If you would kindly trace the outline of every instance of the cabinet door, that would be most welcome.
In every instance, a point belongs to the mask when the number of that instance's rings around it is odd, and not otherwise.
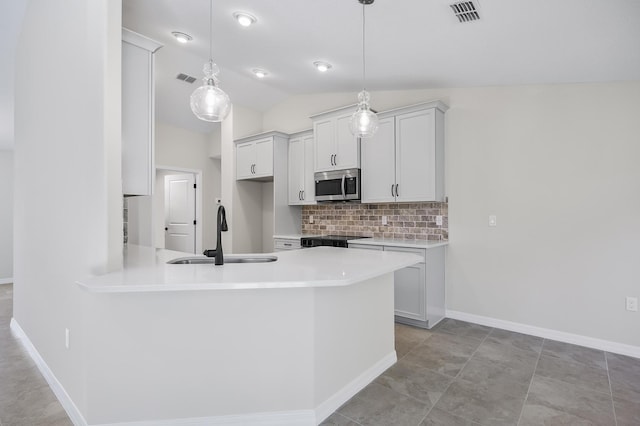
[[[273,176],[273,137],[254,141],[255,146],[254,177],[264,177]]]
[[[315,165],[314,170],[315,172],[332,170],[334,169],[334,155],[336,154],[335,133],[335,119],[327,119],[314,122],[315,154]]]
[[[418,264],[403,268],[394,272],[394,291],[395,315],[401,317],[426,323],[426,267],[425,263],[418,263]],[[425,255],[424,250],[384,246],[384,251],[399,252],[407,252],[416,254],[420,256],[424,259]]]
[[[253,168],[255,157],[254,145],[253,142],[245,142],[247,143],[236,144],[236,179],[249,179],[253,177]]]
[[[154,125],[153,94],[153,55],[150,51],[123,41],[122,46],[122,169],[123,193],[131,195],[152,195],[154,170],[153,155],[153,130]]]
[[[401,202],[416,201],[434,201],[436,197],[436,179],[435,124],[435,108],[396,116],[396,181],[398,188],[397,201]]]
[[[359,168],[360,164],[360,140],[352,134],[349,125],[352,114],[340,116],[336,120],[336,146],[335,169]]]
[[[311,135],[304,138],[304,169],[302,173],[303,192],[302,196],[304,204],[316,204],[315,197],[314,161],[314,137]]]
[[[391,202],[395,201],[395,197],[393,193],[395,183],[395,170],[396,166],[395,157],[395,121],[394,117],[389,117],[380,120],[378,131],[370,138],[363,139],[361,143],[362,157],[361,163],[362,185],[362,203],[387,202]]]
[[[302,138],[297,138],[289,140],[288,153],[288,195],[289,205],[297,205],[302,203],[302,192],[304,188],[304,174],[305,140]]]

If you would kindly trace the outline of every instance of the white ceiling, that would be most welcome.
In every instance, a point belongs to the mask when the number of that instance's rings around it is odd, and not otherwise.
[[[640,26],[637,19],[640,15],[640,0],[478,0],[481,21],[460,24],[446,0],[378,0],[366,8],[367,36],[367,89],[374,90],[612,81],[640,79]],[[213,58],[221,68],[221,86],[236,104],[263,110],[291,95],[319,92],[354,91],[354,102],[361,85],[361,27],[362,5],[356,0],[214,0]],[[160,119],[191,128],[200,124],[189,112],[188,97],[200,80],[191,86],[174,78],[180,71],[201,78],[201,69],[209,54],[209,0],[123,0],[123,25],[157,40],[165,45],[158,53],[158,112]],[[257,23],[247,28],[241,27],[231,18],[234,11],[248,11],[258,18]],[[187,45],[179,45],[169,33],[175,30],[193,35],[194,41]],[[316,59],[333,63],[333,69],[321,75],[311,65]],[[261,82],[250,73],[255,67],[265,68],[270,74]]]
[[[481,21],[460,24],[445,0],[378,0],[366,8],[367,30],[367,89],[382,90],[524,84],[542,84],[640,80],[640,24],[640,0],[477,0]],[[221,86],[230,96],[233,103],[263,111],[291,95],[321,92],[354,91],[354,99],[361,86],[361,5],[355,0],[214,0],[214,34],[213,57],[221,69]],[[159,120],[198,131],[210,131],[212,124],[198,121],[189,111],[189,95],[201,81],[190,85],[174,78],[180,72],[200,78],[202,66],[209,56],[209,0],[123,0],[123,25],[165,44],[157,53],[157,111]],[[0,103],[1,144],[13,132],[5,119],[13,101],[7,94],[7,75],[4,58],[13,58],[12,47],[25,0],[13,0],[2,3],[1,51],[3,62]],[[233,11],[251,12],[259,21],[249,28],[240,27],[232,18]],[[195,38],[189,45],[181,45],[169,34],[174,30],[186,32]],[[314,60],[326,60],[334,65],[328,73],[320,74],[311,66]],[[256,66],[270,71],[266,79],[258,81],[250,72]]]

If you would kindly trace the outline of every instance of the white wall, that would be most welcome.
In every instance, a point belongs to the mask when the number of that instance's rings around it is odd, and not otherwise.
[[[449,244],[447,264],[447,309],[591,337],[640,347],[639,314],[625,311],[624,296],[640,296],[640,196],[640,142],[640,82],[623,83],[479,88],[372,93],[372,106],[379,111],[419,102],[440,99],[451,107],[446,116],[446,183],[449,200]],[[308,115],[352,103],[356,92],[292,97],[264,114],[264,127],[291,132],[311,127]],[[487,228],[488,214],[497,214],[497,228]]]
[[[172,167],[187,169],[202,170],[202,199],[203,215],[202,220],[203,240],[203,248],[214,248],[216,241],[216,220],[217,206],[214,199],[221,197],[221,161],[209,157],[212,135],[198,133],[163,123],[156,123],[155,152],[155,162],[157,167]],[[162,215],[160,221],[155,224],[156,228],[155,232],[159,232],[158,229],[164,229],[164,216]],[[156,186],[156,191],[163,190]]]
[[[13,162],[13,150],[0,150],[0,284],[13,282],[13,181],[14,183],[13,175],[14,171]]]
[[[14,317],[81,411],[88,409],[85,390],[87,361],[84,349],[84,312],[86,295],[74,282],[80,277],[104,272],[122,264],[122,203],[120,170],[120,61],[121,3],[108,0],[52,2],[48,0],[31,0],[28,4],[17,49],[15,86],[14,219]],[[70,329],[70,349],[64,349],[64,328]]]

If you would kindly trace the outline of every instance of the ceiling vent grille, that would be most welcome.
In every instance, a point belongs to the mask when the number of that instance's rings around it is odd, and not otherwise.
[[[458,19],[460,23],[470,22],[475,21],[481,19],[478,13],[478,9],[475,4],[471,1],[461,1],[451,4],[450,6],[455,15]]]
[[[183,73],[181,73],[176,76],[176,78],[179,80],[184,81],[187,83],[191,84],[196,81],[196,78]]]

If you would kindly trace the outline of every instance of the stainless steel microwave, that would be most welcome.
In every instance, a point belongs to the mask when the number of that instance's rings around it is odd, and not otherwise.
[[[315,184],[315,197],[316,201],[356,201],[361,199],[360,169],[346,169],[324,172],[317,172],[314,174]]]

